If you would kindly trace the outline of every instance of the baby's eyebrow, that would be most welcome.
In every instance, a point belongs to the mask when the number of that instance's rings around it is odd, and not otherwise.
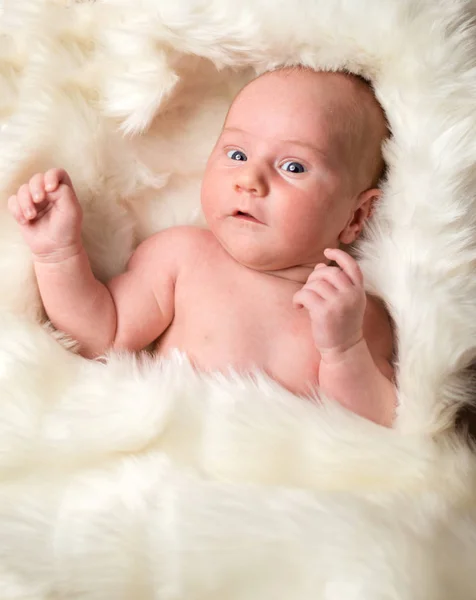
[[[250,132],[247,132],[244,130],[240,128],[234,127],[224,127],[223,130],[223,132],[233,132],[244,133],[248,134]]]
[[[310,143],[299,140],[290,139],[286,139],[281,142],[292,145],[297,145],[310,149],[314,152],[322,156],[327,156],[327,153],[322,149]]]

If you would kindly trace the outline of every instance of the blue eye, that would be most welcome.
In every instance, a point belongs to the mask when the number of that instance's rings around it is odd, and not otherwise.
[[[303,173],[307,170],[306,169],[303,165],[295,161],[286,161],[281,167],[283,170],[292,173]]]
[[[231,159],[235,161],[247,161],[247,159],[246,155],[242,152],[238,150],[231,150],[227,152],[227,156]]]

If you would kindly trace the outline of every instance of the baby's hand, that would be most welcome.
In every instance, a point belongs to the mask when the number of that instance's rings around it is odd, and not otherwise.
[[[8,206],[10,211],[20,225],[22,233],[32,252],[36,261],[43,262],[58,262],[78,253],[81,247],[81,233],[82,211],[68,174],[63,169],[51,169],[44,174],[39,173],[33,176],[28,183],[21,186],[16,195],[11,196],[8,201]]]
[[[326,257],[336,262],[340,267],[331,267],[324,264],[318,264],[312,272],[303,288],[293,296],[293,304],[299,308],[305,307],[309,312],[312,325],[312,331],[315,343],[324,360],[326,354],[331,355],[344,352],[361,340],[363,336],[363,323],[366,304],[366,296],[363,286],[363,275],[356,261],[349,254],[337,249],[328,249],[324,252]]]

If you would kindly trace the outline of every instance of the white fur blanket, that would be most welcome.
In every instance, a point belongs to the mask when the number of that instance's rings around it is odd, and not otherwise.
[[[476,42],[473,4],[465,0],[140,0],[89,2],[6,0],[0,40],[0,471],[0,600],[105,599],[242,600],[470,600],[476,598],[474,555],[476,540],[476,464],[470,451],[452,432],[453,415],[472,394],[461,372],[476,356],[476,207],[476,110]],[[107,365],[84,360],[66,349],[45,331],[28,251],[6,209],[7,196],[36,171],[60,164],[70,170],[85,211],[84,239],[97,275],[104,280],[122,269],[136,243],[157,229],[176,223],[201,223],[198,194],[201,172],[234,92],[257,72],[279,65],[301,62],[319,68],[346,68],[371,78],[391,124],[393,138],[386,150],[390,174],[371,236],[362,247],[367,284],[387,301],[398,332],[399,413],[394,430],[386,430],[347,412],[330,399],[318,405],[299,400],[268,379],[196,375],[181,354],[159,364],[129,356],[111,356]]]

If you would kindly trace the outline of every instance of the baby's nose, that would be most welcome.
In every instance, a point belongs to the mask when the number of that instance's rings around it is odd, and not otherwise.
[[[267,182],[265,176],[256,169],[254,168],[240,168],[240,172],[237,175],[234,184],[235,191],[258,196],[262,196],[266,195],[268,188]]]

